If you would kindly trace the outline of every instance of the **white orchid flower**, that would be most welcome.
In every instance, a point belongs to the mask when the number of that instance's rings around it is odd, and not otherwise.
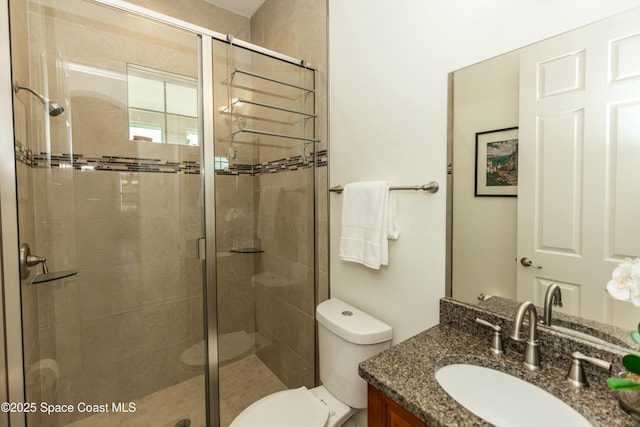
[[[627,259],[616,267],[612,273],[612,278],[607,284],[607,291],[614,299],[626,301],[630,301],[636,306],[640,306],[640,259],[631,260]]]

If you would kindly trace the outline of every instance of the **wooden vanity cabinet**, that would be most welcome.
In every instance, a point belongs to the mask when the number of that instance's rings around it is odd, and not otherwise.
[[[390,399],[385,394],[368,384],[368,427],[428,427],[426,424],[402,407]]]

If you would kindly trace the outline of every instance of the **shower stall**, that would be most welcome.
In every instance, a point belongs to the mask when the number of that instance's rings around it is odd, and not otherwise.
[[[20,355],[25,369],[9,380],[20,384],[12,399],[37,404],[36,410],[10,415],[12,420],[32,426],[113,426],[133,422],[142,425],[227,426],[237,414],[260,397],[287,388],[316,385],[315,307],[318,299],[317,179],[318,167],[327,154],[318,149],[316,71],[305,62],[117,0],[9,0],[14,143],[10,153],[15,156],[15,169],[18,245],[30,245],[21,255],[23,277],[16,294],[20,301],[21,347],[10,349],[9,358]]]

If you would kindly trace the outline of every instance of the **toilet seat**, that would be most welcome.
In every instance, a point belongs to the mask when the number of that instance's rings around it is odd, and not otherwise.
[[[329,408],[319,400],[304,386],[297,389],[286,390],[269,395],[255,402],[247,408],[231,423],[230,427],[253,427],[257,426],[266,427],[325,427],[329,414]]]

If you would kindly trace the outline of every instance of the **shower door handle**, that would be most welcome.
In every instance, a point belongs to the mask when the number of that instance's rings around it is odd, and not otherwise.
[[[202,261],[206,260],[206,240],[204,237],[198,239],[197,242],[196,253],[197,251],[197,259],[201,260]]]

